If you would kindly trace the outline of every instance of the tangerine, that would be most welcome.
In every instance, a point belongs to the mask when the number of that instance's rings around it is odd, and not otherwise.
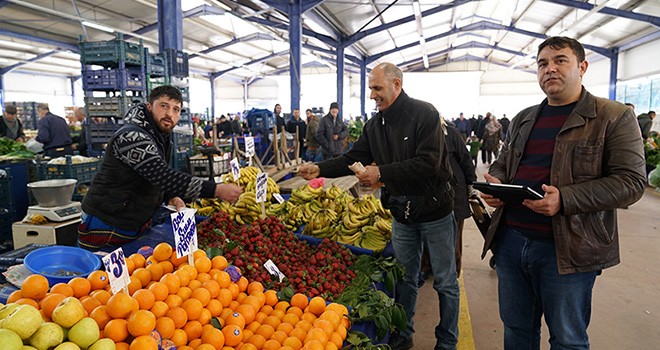
[[[146,262],[146,258],[141,254],[137,253],[134,253],[127,258],[131,260],[132,260],[136,269],[144,267]]]
[[[26,278],[21,286],[22,297],[31,299],[38,300],[44,297],[48,291],[49,287],[49,283],[47,279],[42,275],[36,274],[32,274]]]
[[[124,341],[129,335],[127,324],[127,320],[118,318],[119,319],[113,319],[107,322],[104,328],[104,337],[108,338],[114,341],[115,343]]]
[[[326,302],[325,301],[322,297],[318,296],[313,298],[309,301],[309,312],[310,312],[317,316],[321,315],[325,310],[326,306]]]
[[[132,296],[138,303],[140,309],[145,310],[150,310],[153,306],[156,300],[154,294],[150,290],[146,289],[138,289]]]
[[[171,339],[174,334],[176,327],[174,321],[168,317],[161,317],[156,320],[156,324],[155,328],[162,337],[164,339]]]
[[[309,302],[308,297],[301,293],[297,293],[292,296],[290,303],[291,306],[297,307],[302,310],[303,310],[307,307]]]
[[[96,307],[101,306],[101,302],[96,299],[88,296],[81,299],[81,303],[83,307],[87,312],[87,314],[90,314]]]
[[[155,260],[159,261],[163,261],[168,260],[171,256],[173,252],[173,249],[171,245],[166,242],[162,242],[157,245],[154,249],[152,256]]]
[[[69,280],[67,284],[71,286],[73,290],[73,294],[76,298],[80,298],[89,294],[91,290],[91,282],[85,278],[81,277],[74,277],[73,279]]]
[[[150,334],[154,330],[156,326],[156,317],[150,311],[144,310],[139,310],[130,315],[127,326],[129,332],[132,336],[137,337]]]
[[[222,329],[223,334],[225,339],[225,346],[235,346],[239,344],[242,340],[243,336],[242,330],[236,325],[232,324],[230,325],[225,325]]]
[[[107,314],[107,307],[104,305],[102,305],[97,307],[88,315],[93,319],[94,319],[99,327],[100,330],[103,330],[106,326],[108,322],[113,319]]]
[[[61,294],[67,297],[73,296],[73,288],[69,285],[65,283],[58,283],[51,287],[50,293],[56,293]]]
[[[188,321],[184,326],[183,329],[186,333],[189,341],[192,339],[192,340],[199,339],[202,335],[202,325],[199,321],[195,320],[190,320],[192,321]]]
[[[228,262],[226,258],[223,256],[219,255],[217,256],[216,256],[211,259],[212,263],[212,268],[215,269],[222,271],[228,267]]]
[[[109,316],[115,319],[125,319],[130,315],[133,310],[133,298],[127,294],[122,292],[112,295],[109,299],[107,305],[107,312]]]
[[[101,290],[108,286],[109,282],[108,276],[106,272],[101,270],[95,270],[87,276],[87,278],[90,282],[92,291]]]
[[[179,329],[183,327],[188,321],[188,316],[186,312],[183,308],[179,307],[169,310],[166,314],[166,316],[174,321],[176,329]]]
[[[44,314],[46,316],[50,319],[53,311],[57,306],[60,302],[66,298],[64,295],[56,293],[52,293],[47,296],[40,301],[40,307]]]
[[[109,299],[112,295],[112,294],[107,291],[103,289],[104,290],[97,290],[90,293],[90,296],[98,300],[102,305],[106,305]]]
[[[158,350],[158,342],[154,338],[149,335],[144,335],[136,337],[131,343],[130,346],[130,350]]]
[[[182,307],[185,311],[187,315],[188,320],[195,320],[199,318],[202,312],[203,306],[202,304],[199,300],[192,298],[188,299],[183,302]]]

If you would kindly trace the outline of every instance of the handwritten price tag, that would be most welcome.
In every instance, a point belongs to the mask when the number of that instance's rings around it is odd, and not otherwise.
[[[171,214],[171,218],[175,242],[177,258],[180,258],[194,252],[198,247],[196,224],[194,215],[197,209],[186,208],[178,212]]]
[[[255,155],[255,149],[254,138],[250,136],[245,137],[246,156],[249,157]]]
[[[277,202],[281,204],[282,203],[286,200],[278,193],[274,193],[273,196],[277,201]]]
[[[101,258],[107,274],[108,275],[111,288],[113,294],[117,293],[126,287],[130,283],[130,279],[123,250],[122,248],[120,248]]]
[[[275,275],[279,277],[279,282],[282,282],[285,277],[285,276],[271,260],[269,259],[264,263],[264,267],[268,270],[271,275]]]
[[[256,183],[256,202],[258,203],[262,203],[266,201],[267,189],[267,181],[268,177],[267,173],[261,173],[257,174]]]
[[[237,158],[233,158],[230,162],[230,165],[231,171],[234,181],[238,182],[238,181],[240,178],[240,166]]]

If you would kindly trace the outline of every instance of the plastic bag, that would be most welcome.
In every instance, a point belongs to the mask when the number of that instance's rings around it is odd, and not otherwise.
[[[37,141],[33,138],[32,138],[28,140],[25,145],[27,149],[35,153],[38,153],[43,151],[43,144]]]

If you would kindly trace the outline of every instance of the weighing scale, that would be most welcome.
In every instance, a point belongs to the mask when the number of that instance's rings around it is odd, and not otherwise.
[[[61,222],[79,218],[81,214],[81,203],[73,201],[63,206],[48,207],[44,207],[39,205],[29,206],[27,211],[27,215],[24,221],[29,221],[30,216],[35,214],[39,214],[51,221],[57,222]]]

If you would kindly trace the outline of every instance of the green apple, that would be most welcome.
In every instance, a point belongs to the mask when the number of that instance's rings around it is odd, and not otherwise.
[[[17,334],[10,330],[6,329],[0,329],[0,344],[2,344],[2,350],[20,350],[23,346],[23,342]]]
[[[65,342],[52,349],[55,350],[81,350],[79,346],[72,342]]]
[[[30,337],[40,327],[43,322],[41,314],[36,308],[30,305],[20,305],[9,315],[2,321],[2,328],[8,329],[13,331],[24,340]]]
[[[104,339],[100,339],[90,346],[87,350],[116,350],[116,346],[114,342],[110,339],[106,338],[102,338]]]
[[[15,310],[21,304],[11,303],[10,304],[4,305],[4,306],[0,308],[0,320],[4,319],[5,318]]]
[[[68,340],[76,344],[82,348],[87,348],[98,340],[100,336],[100,333],[98,325],[95,320],[89,317],[87,317],[82,319],[78,322],[69,330],[68,335]]]
[[[70,328],[84,317],[85,313],[84,308],[81,303],[77,298],[73,297],[67,297],[58,304],[54,310],[51,316],[52,321],[56,323],[65,328]]]
[[[46,350],[52,347],[54,347],[62,343],[64,337],[62,327],[55,323],[51,322],[44,322],[37,330],[28,340],[29,344],[39,350]]]
[[[38,349],[32,346],[26,345],[22,345],[24,346],[20,349],[23,350],[38,350]]]

